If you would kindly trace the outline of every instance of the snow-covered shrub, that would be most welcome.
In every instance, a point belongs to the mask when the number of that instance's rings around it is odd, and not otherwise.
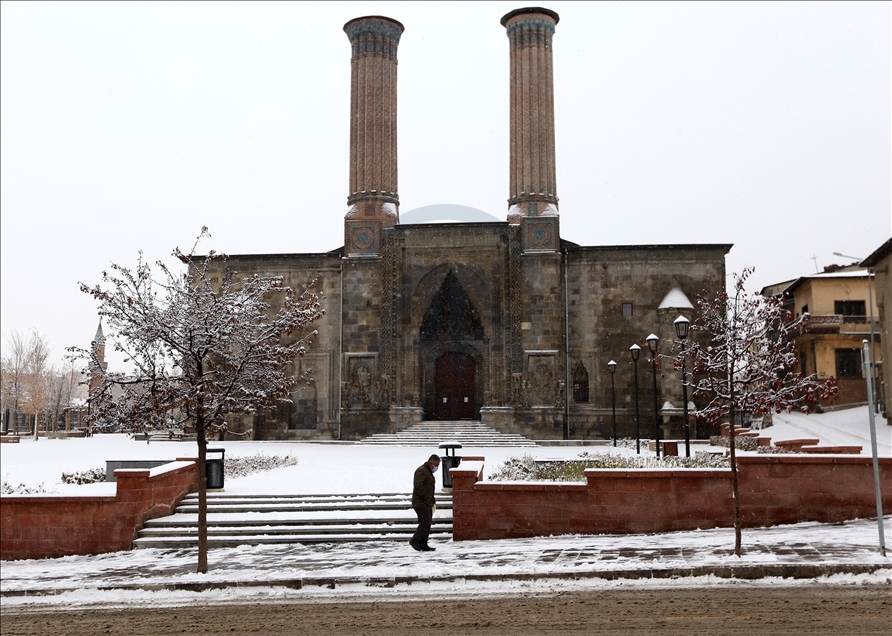
[[[508,481],[515,481],[532,480],[537,479],[536,475],[537,467],[532,456],[528,454],[521,457],[510,457],[505,460],[502,466],[490,475],[489,479],[493,480]]]
[[[740,450],[747,451],[756,451],[759,449],[757,438],[746,436],[735,436],[735,447]],[[730,443],[729,438],[725,436],[716,435],[710,437],[710,443],[714,446],[729,447]]]
[[[44,494],[49,493],[42,482],[32,487],[26,486],[23,482],[16,486],[7,481],[8,477],[5,474],[0,482],[0,494],[10,495]]]
[[[65,431],[50,431],[46,434],[47,439],[64,439],[62,440],[69,439]]]
[[[292,466],[298,464],[298,458],[288,455],[274,455],[268,456],[261,453],[251,456],[227,458],[224,463],[224,474],[226,478],[231,478],[243,477],[254,473],[268,471],[287,466]]]
[[[70,473],[62,473],[61,480],[63,483],[81,485],[102,482],[106,480],[106,469],[101,467],[97,467],[88,470]]]
[[[729,458],[701,451],[691,458],[670,456],[664,458],[618,455],[609,453],[603,454],[581,453],[577,459],[536,463],[531,455],[509,458],[489,476],[489,480],[506,481],[550,481],[585,482],[584,470],[588,468],[611,468],[628,469],[651,468],[729,468]]]
[[[762,454],[796,454],[796,451],[791,448],[787,447],[771,446],[761,446],[757,448],[758,452]]]
[[[617,448],[625,448],[635,450],[637,450],[637,444],[635,439],[627,438],[617,439]],[[640,441],[640,446],[646,449],[649,447],[650,439],[642,438]]]

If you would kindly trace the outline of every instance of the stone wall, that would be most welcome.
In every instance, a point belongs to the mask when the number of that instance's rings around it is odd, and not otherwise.
[[[731,245],[655,245],[651,246],[573,247],[566,250],[569,327],[568,350],[571,374],[581,364],[589,377],[588,403],[572,401],[572,386],[570,392],[570,438],[609,438],[612,434],[611,379],[607,364],[612,359],[618,364],[615,374],[618,432],[620,437],[635,437],[634,366],[628,349],[633,343],[643,347],[638,364],[639,404],[642,437],[653,437],[655,427],[652,371],[645,338],[652,332],[661,338],[660,353],[670,353],[675,334],[672,323],[680,313],[674,310],[658,311],[661,302],[672,289],[679,288],[696,309],[684,313],[692,322],[698,315],[696,299],[705,290],[711,297],[725,289],[725,256]],[[681,405],[681,374],[669,365],[658,363],[658,410],[668,400],[677,407]],[[661,416],[662,437],[682,437],[680,417],[664,423]],[[629,306],[628,315],[624,315],[624,304]]]
[[[660,310],[660,303],[670,290],[678,288],[693,301],[704,288],[714,295],[724,287],[726,245],[581,247],[562,241],[559,250],[524,250],[523,226],[498,223],[399,225],[383,230],[380,254],[342,258],[340,251],[325,254],[233,256],[228,265],[242,274],[280,275],[298,290],[317,277],[325,317],[312,326],[319,332],[295,371],[312,369],[313,383],[293,396],[294,403],[253,418],[235,419],[232,427],[239,432],[254,430],[254,439],[358,439],[378,432],[394,432],[424,419],[437,419],[436,363],[446,354],[464,355],[475,367],[474,385],[466,393],[474,399],[473,417],[504,432],[518,433],[534,439],[594,439],[611,437],[609,359],[616,360],[617,417],[620,436],[635,437],[635,417],[632,366],[627,350],[633,342],[646,347],[645,337],[653,331],[663,339],[661,351],[669,352],[677,310]],[[423,326],[448,286],[471,310],[475,327],[466,333],[423,333]],[[652,437],[655,426],[651,369],[646,348],[639,363],[639,400],[642,437]],[[659,368],[657,407],[668,401],[680,407],[681,377],[673,368]],[[663,437],[681,436],[680,416],[662,418]],[[573,399],[573,372],[586,376],[587,399]],[[628,316],[623,314],[623,303],[631,308]]]
[[[255,417],[232,417],[229,422],[232,431],[241,434],[251,430],[253,439],[270,439],[337,438],[337,428],[340,388],[339,370],[341,297],[341,258],[339,253],[322,254],[229,255],[227,262],[229,268],[241,275],[281,276],[285,284],[298,291],[304,290],[314,279],[318,282],[314,290],[326,315],[309,326],[309,331],[318,331],[305,355],[294,363],[294,374],[309,373],[314,381],[308,386],[297,387],[292,397],[293,405],[285,404],[273,411],[260,414]],[[273,305],[270,311],[277,311],[280,307]]]
[[[733,526],[730,469],[641,469],[586,469],[587,484],[482,481],[483,462],[466,461],[451,471],[453,479],[453,523],[455,540],[498,539],[580,533],[591,534],[652,533]],[[769,455],[738,457],[742,523],[747,527],[795,523],[805,521],[834,522],[876,516],[871,458],[867,457]],[[884,511],[892,510],[892,458],[880,459]]]

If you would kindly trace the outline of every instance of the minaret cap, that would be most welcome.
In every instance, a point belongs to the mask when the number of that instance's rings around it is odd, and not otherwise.
[[[554,11],[549,9],[538,7],[529,7],[513,10],[502,17],[501,24],[504,28],[509,20],[519,15],[528,14],[543,14],[552,18],[556,25],[559,21],[559,15]]]
[[[104,345],[106,341],[103,331],[102,326],[100,321],[95,334],[93,341],[96,345]]]

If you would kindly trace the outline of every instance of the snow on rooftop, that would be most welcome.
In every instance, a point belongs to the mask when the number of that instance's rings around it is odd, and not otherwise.
[[[482,210],[468,206],[453,204],[438,204],[425,206],[400,214],[400,224],[414,224],[460,222],[499,222],[504,220],[496,217]]]
[[[868,272],[867,269],[855,269],[857,270],[839,271],[827,271],[801,277],[806,279],[827,278],[864,278],[868,276]]]
[[[669,291],[659,305],[658,309],[693,309],[692,303],[680,288],[676,287]]]

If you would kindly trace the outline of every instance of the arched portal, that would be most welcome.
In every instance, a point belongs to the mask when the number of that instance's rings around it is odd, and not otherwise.
[[[478,419],[483,399],[483,379],[485,372],[482,350],[485,346],[483,321],[479,312],[454,269],[450,269],[441,280],[438,289],[432,296],[422,318],[419,330],[420,360],[424,411],[427,418],[442,420]]]
[[[449,352],[440,357],[436,362],[435,380],[436,394],[436,416],[438,420],[452,420],[473,419],[476,411],[476,364],[471,355],[465,353]]]

